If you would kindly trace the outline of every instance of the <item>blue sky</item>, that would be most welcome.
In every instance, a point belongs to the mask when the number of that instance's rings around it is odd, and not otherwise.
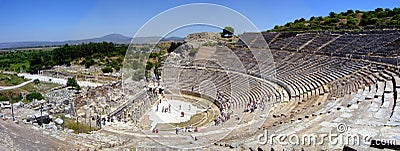
[[[169,0],[123,1],[117,0],[113,1],[109,0],[63,0],[0,0],[0,42],[31,41],[55,41],[90,38],[102,36],[113,33],[118,33],[132,37],[139,29],[143,25],[151,18],[160,13],[171,8],[185,4],[196,3],[209,3],[221,5],[232,9],[240,13],[246,17],[261,30],[267,30],[278,24],[281,25],[287,22],[301,17],[308,18],[312,16],[326,16],[331,11],[337,12],[344,11],[348,9],[373,10],[378,7],[389,8],[400,7],[398,0],[369,0],[365,1],[349,0],[279,0],[262,1],[260,0],[244,1],[235,1],[221,0],[215,1],[207,0],[203,1],[189,0],[183,0],[175,1]],[[188,32],[200,30],[216,30],[215,28],[205,27],[190,27],[171,34],[173,36],[184,36]],[[211,10],[205,13],[213,14]],[[164,28],[162,24],[157,28]],[[175,17],[179,20],[179,14]],[[153,34],[158,32],[155,30]]]

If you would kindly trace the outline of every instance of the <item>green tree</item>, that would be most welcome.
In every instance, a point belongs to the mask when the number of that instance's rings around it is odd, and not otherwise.
[[[346,15],[350,15],[354,13],[355,12],[351,9],[349,9],[348,11],[347,9]]]
[[[67,86],[72,86],[73,87],[77,85],[77,82],[75,78],[68,78],[67,81]]]
[[[154,66],[154,64],[152,62],[148,61],[146,65],[146,69],[147,71],[152,69]]]
[[[400,14],[397,14],[393,16],[391,20],[400,20]]]
[[[168,53],[174,52],[174,51],[179,47],[184,43],[179,42],[175,43],[176,42],[172,42],[169,48],[167,49]]]
[[[232,34],[234,34],[234,28],[229,26],[227,26],[223,29]]]
[[[95,64],[95,61],[91,58],[87,60],[85,58],[84,66],[85,64],[85,68],[91,68],[89,67]]]
[[[229,26],[226,26],[223,30],[223,32],[221,34],[222,37],[229,38],[233,36],[234,34],[234,28]]]
[[[374,24],[378,23],[379,19],[375,17],[374,18],[370,18],[368,22],[369,25],[376,25]]]
[[[377,8],[376,7],[375,12],[382,12],[384,10],[381,8]]]
[[[33,93],[29,93],[26,97],[26,99],[30,102],[34,100],[35,99],[40,100],[44,99],[44,98],[41,93],[35,92],[31,92]]]
[[[41,82],[37,79],[36,78],[33,82],[37,85]]]
[[[72,87],[76,90],[80,90],[81,88],[78,84],[76,79],[72,77],[73,78],[68,78],[67,82],[67,86],[71,86]]]
[[[369,22],[368,19],[364,18],[363,17],[360,21],[360,25],[363,26],[368,25]]]
[[[105,73],[112,73],[113,71],[112,67],[108,66],[107,66],[103,68],[102,67],[102,72]]]
[[[331,18],[334,18],[336,14],[337,13],[335,13],[331,11],[329,14],[330,19]]]

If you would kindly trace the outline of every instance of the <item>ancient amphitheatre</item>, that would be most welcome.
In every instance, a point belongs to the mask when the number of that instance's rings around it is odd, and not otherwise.
[[[215,149],[220,148],[240,148],[283,149],[288,148],[303,149],[329,148],[342,149],[344,146],[357,149],[371,149],[374,140],[397,140],[399,129],[399,115],[398,96],[399,86],[398,49],[400,37],[398,30],[384,30],[382,31],[364,31],[351,33],[317,32],[276,32],[254,33],[244,33],[236,44],[235,48],[229,49],[218,46],[200,48],[190,65],[179,66],[173,65],[165,65],[164,72],[172,71],[174,73],[162,73],[166,76],[179,73],[179,77],[171,76],[172,79],[163,79],[168,88],[166,96],[175,94],[196,96],[210,100],[222,111],[240,115],[243,119],[236,121],[232,118],[222,126],[202,125],[201,130],[215,132],[208,134],[189,134],[188,141],[178,137],[167,138],[168,145],[180,145],[186,142],[188,146],[204,139],[215,138],[215,143],[207,148]],[[357,145],[351,143],[296,146],[296,144],[286,144],[260,145],[257,141],[257,135],[264,133],[265,128],[271,133],[303,136],[301,135],[335,133],[340,135],[351,136],[355,134],[361,136],[370,136],[369,140]],[[260,65],[251,49],[264,49],[264,40],[269,44],[273,61],[263,60],[265,68]],[[259,108],[252,112],[243,112],[247,104],[253,100],[257,102]],[[255,118],[268,118],[263,124],[255,129],[250,128]],[[262,100],[266,102],[271,109],[268,113],[260,110]],[[230,131],[229,127],[235,127],[230,134],[217,141],[218,133],[224,134]],[[338,130],[338,125],[345,125],[346,131]],[[235,59],[240,59],[237,66],[233,64]],[[154,140],[163,142],[164,138],[158,138]],[[167,135],[161,132],[157,135]]]
[[[134,120],[125,124],[118,124],[108,123],[100,130],[91,134],[78,134],[59,132],[60,139],[77,143],[77,148],[102,149],[116,149],[133,148],[146,150],[151,149],[197,148],[217,150],[234,149],[249,149],[278,150],[291,148],[298,149],[343,149],[344,146],[357,149],[375,149],[370,147],[372,140],[398,140],[400,116],[398,97],[400,78],[397,64],[398,54],[400,35],[397,30],[386,30],[384,31],[366,31],[351,33],[301,32],[303,33],[286,32],[245,33],[240,37],[240,41],[235,44],[235,48],[229,48],[225,46],[201,46],[190,65],[186,63],[180,66],[171,63],[176,59],[172,58],[170,64],[164,64],[162,81],[159,86],[156,82],[148,82],[147,88],[152,88],[158,91],[160,87],[164,91],[162,96],[146,89],[142,95],[134,95],[135,101],[122,103],[120,107],[109,115]],[[269,134],[294,135],[324,134],[333,133],[346,136],[371,136],[369,140],[356,145],[351,143],[347,144],[300,145],[292,144],[259,144],[258,135],[263,134],[267,129]],[[154,126],[152,119],[148,114],[149,110],[161,110],[162,106],[156,107],[159,102],[169,102],[173,100],[179,100],[191,103],[193,111],[197,107],[198,118],[177,125],[173,124],[161,124]],[[273,61],[263,60],[267,64],[272,64],[261,68],[250,50],[258,48],[264,40],[268,43]],[[221,112],[230,113],[230,118],[216,125],[215,119],[222,115]],[[251,101],[255,101],[258,107],[253,112],[243,112]],[[172,103],[172,110],[187,111],[189,107],[184,106],[179,110],[180,103]],[[185,127],[199,127],[199,132],[182,132]],[[338,124],[345,124],[346,132],[338,132]],[[235,59],[239,58],[237,68],[232,64]],[[174,118],[160,119],[166,123]],[[178,136],[175,131],[176,126],[180,127]],[[229,63],[230,67],[226,67],[224,63]],[[167,112],[162,114],[175,114]],[[152,130],[157,129],[157,134]],[[389,145],[385,147],[397,147]]]
[[[50,106],[51,102],[37,100],[15,109],[17,117],[14,121],[14,109],[5,109],[0,128],[0,150],[9,148],[23,150],[31,147],[41,150],[51,149],[70,150],[201,150],[341,150],[349,149],[360,150],[400,150],[400,67],[400,31],[397,25],[382,28],[349,30],[312,30],[245,32],[236,36],[224,37],[219,33],[205,32],[189,34],[180,45],[165,53],[156,50],[153,57],[136,55],[147,59],[131,57],[131,61],[156,64],[162,57],[161,65],[145,68],[126,66],[117,74],[102,76],[109,82],[81,90],[74,90],[62,86],[46,91],[46,96],[55,102],[66,99],[56,93],[62,91],[72,95],[80,95],[69,104],[51,111],[55,117],[68,115],[71,119],[97,128],[86,133],[67,129],[54,118],[47,124],[23,121],[27,121],[25,109],[33,114],[41,113],[44,108],[32,103],[40,102]],[[55,69],[41,71],[59,76],[61,67]],[[154,49],[160,48],[165,42],[154,44]],[[334,141],[329,137],[334,134]],[[91,68],[85,70],[96,70]]]

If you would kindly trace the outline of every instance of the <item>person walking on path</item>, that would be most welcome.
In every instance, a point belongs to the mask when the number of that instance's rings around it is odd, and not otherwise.
[[[175,131],[176,129],[176,135],[178,135],[179,129],[179,127],[176,127]]]

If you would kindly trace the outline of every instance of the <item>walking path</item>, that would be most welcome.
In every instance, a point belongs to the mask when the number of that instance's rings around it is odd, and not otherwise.
[[[31,79],[31,80],[24,82],[18,85],[10,86],[0,86],[0,91],[3,90],[10,90],[18,88],[26,85],[34,81],[34,79]]]
[[[67,83],[67,79],[57,78],[41,75],[31,74],[25,73],[21,73],[17,75],[20,76],[22,76],[27,79],[33,79],[31,80],[38,79],[39,81],[55,83],[63,85],[66,85]],[[103,85],[100,83],[95,83],[87,81],[77,81],[78,84],[82,87],[95,87]]]

